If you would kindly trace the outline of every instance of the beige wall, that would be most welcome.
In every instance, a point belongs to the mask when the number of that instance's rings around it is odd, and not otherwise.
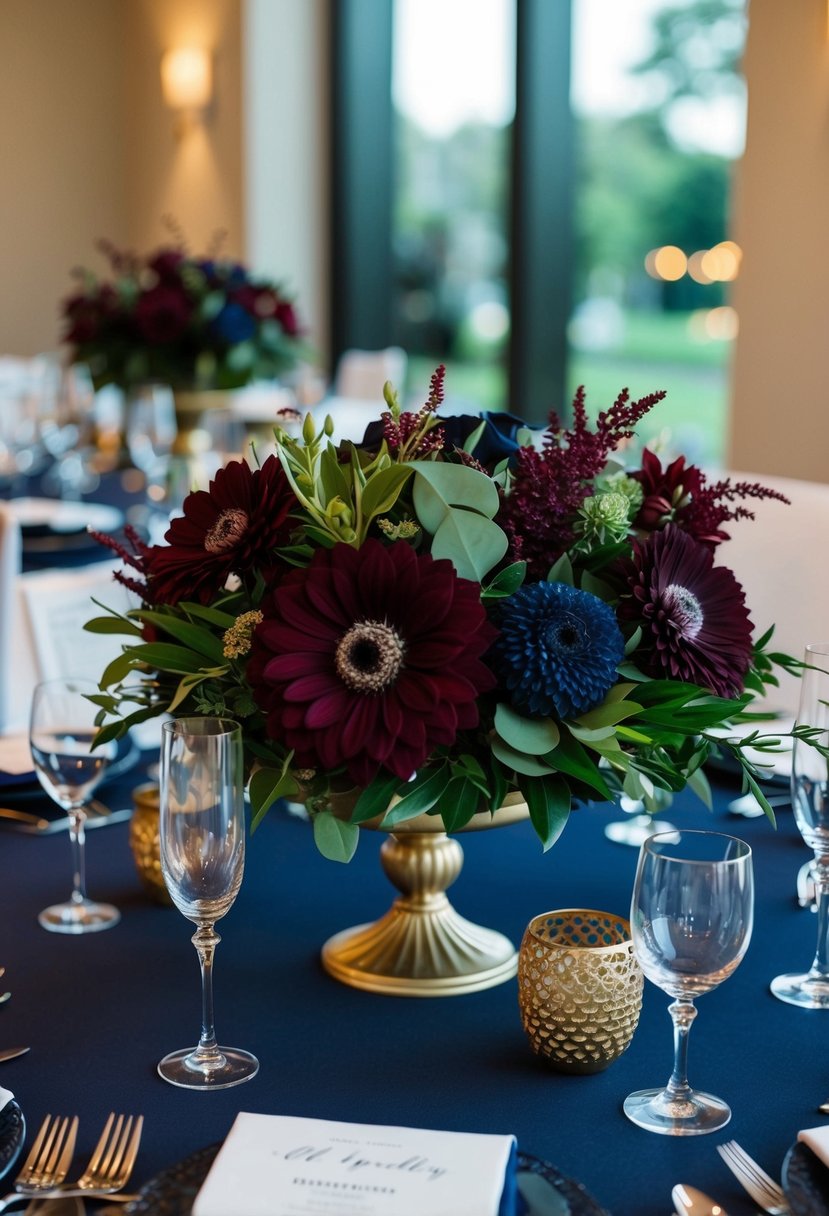
[[[59,333],[58,304],[71,289],[70,268],[95,259],[94,242],[100,236],[124,236],[126,207],[122,132],[124,103],[120,64],[121,6],[109,0],[2,0],[0,7],[0,45],[3,51],[0,93],[0,353],[29,354],[56,347]]]
[[[167,213],[175,219],[193,253],[203,252],[218,229],[227,232],[221,252],[241,258],[245,252],[243,197],[241,0],[129,0],[121,4],[124,14],[124,72],[125,94],[124,153],[127,188],[127,232],[130,243],[139,250],[151,248],[170,236],[162,221]],[[159,70],[163,51],[181,45],[203,46],[212,54],[215,96],[205,122],[197,124],[180,137],[176,137],[174,116],[162,99]]]
[[[749,99],[747,148],[736,187],[734,235],[745,251],[740,278],[735,282],[734,301],[741,321],[733,372],[733,399],[729,463],[731,467],[829,482],[829,378],[826,365],[829,348],[829,48],[826,0],[751,0],[749,34],[745,65]]]
[[[245,72],[246,222],[248,255],[252,263],[296,293],[300,315],[310,346],[324,358],[328,343],[328,228],[329,182],[327,0],[245,0]]]

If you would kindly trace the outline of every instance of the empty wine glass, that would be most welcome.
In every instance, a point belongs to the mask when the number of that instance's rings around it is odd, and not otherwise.
[[[810,969],[805,972],[780,974],[770,984],[771,991],[779,1000],[808,1009],[829,1009],[829,761],[818,749],[799,739],[795,739],[792,754],[791,783],[792,806],[797,827],[806,844],[814,853],[813,873],[818,916],[816,953]],[[825,746],[829,743],[829,643],[813,643],[805,647],[805,666],[801,683],[797,724],[817,728],[820,732],[815,741]]]
[[[722,1099],[691,1089],[687,1077],[687,1048],[689,1031],[696,1015],[695,998],[719,985],[736,969],[748,946],[753,924],[753,879],[751,850],[743,840],[713,832],[677,830],[651,837],[642,845],[635,879],[630,918],[634,951],[646,977],[675,999],[669,1008],[674,1027],[674,1064],[670,1080],[664,1088],[638,1091],[627,1096],[622,1109],[633,1122],[648,1130],[669,1135],[696,1135],[714,1131],[728,1124],[732,1111]]]
[[[245,834],[242,732],[235,722],[209,717],[191,717],[163,723],[160,771],[160,850],[162,871],[169,893],[180,912],[198,928],[191,939],[199,956],[202,981],[202,1030],[198,1046],[169,1053],[158,1064],[159,1075],[176,1086],[195,1089],[221,1089],[249,1080],[259,1071],[256,1057],[241,1049],[218,1046],[214,1027],[212,986],[213,954],[220,939],[214,924],[229,911],[240,888],[244,866]]]
[[[99,691],[94,681],[78,678],[65,678],[42,682],[34,689],[30,721],[30,746],[38,779],[48,794],[67,813],[73,861],[73,888],[69,901],[48,907],[38,915],[39,923],[49,931],[78,934],[108,929],[118,923],[121,915],[114,906],[89,900],[86,893],[85,868],[85,806],[102,779],[109,763],[116,756],[116,744],[112,742],[93,748],[98,729],[95,722],[98,709],[87,697]]]

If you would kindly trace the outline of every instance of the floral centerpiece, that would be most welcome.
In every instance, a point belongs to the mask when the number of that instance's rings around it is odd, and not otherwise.
[[[96,390],[111,383],[125,390],[151,381],[166,384],[175,390],[236,389],[252,381],[277,377],[294,366],[299,356],[300,329],[292,298],[279,286],[235,261],[220,258],[215,249],[200,257],[189,253],[180,239],[145,256],[118,249],[106,240],[98,244],[109,264],[111,277],[104,280],[85,268],[76,269],[77,290],[62,303],[63,339],[69,346],[71,361],[88,365]]]
[[[687,784],[708,799],[704,763],[715,748],[730,751],[770,816],[748,749],[775,750],[780,740],[755,731],[723,741],[716,728],[750,719],[752,700],[775,682],[774,664],[797,670],[795,660],[768,652],[771,629],[755,639],[742,587],[718,557],[728,521],[748,515],[750,500],[781,496],[756,484],[711,479],[681,457],[666,465],[648,450],[631,468],[623,460],[638,421],[665,396],[661,391],[632,402],[626,390],[591,424],[579,389],[568,426],[552,413],[542,440],[510,418],[440,418],[444,368],[437,369],[424,407],[404,412],[391,385],[385,386],[386,410],[360,443],[333,444],[330,419],[320,429],[308,415],[299,440],[278,431],[278,452],[258,467],[231,461],[207,489],[190,494],[161,545],[147,546],[132,532],[128,546],[100,536],[126,563],[116,576],[141,602],[123,616],[110,611],[86,624],[92,632],[127,634],[122,652],[102,673],[99,697],[104,739],[162,712],[224,715],[241,722],[250,768],[254,827],[280,796],[305,800],[318,846],[327,857],[348,861],[357,845],[359,825],[380,816],[391,830],[426,812],[455,833],[481,811],[495,813],[510,793],[519,793],[545,850],[557,839],[575,802],[611,801],[621,790],[652,808]]]

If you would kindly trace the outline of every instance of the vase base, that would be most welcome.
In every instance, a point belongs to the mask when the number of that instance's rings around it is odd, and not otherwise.
[[[385,995],[432,997],[460,995],[490,988],[511,979],[517,972],[518,955],[512,943],[500,933],[475,925],[461,917],[450,906],[436,916],[414,916],[396,905],[378,922],[344,930],[330,938],[322,949],[322,966],[334,978],[353,987]]]

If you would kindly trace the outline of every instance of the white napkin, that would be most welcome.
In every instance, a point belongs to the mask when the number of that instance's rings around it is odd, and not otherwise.
[[[825,1165],[829,1166],[829,1126],[825,1125],[799,1131],[797,1139],[808,1147]]]
[[[15,585],[21,562],[21,540],[19,524],[7,505],[0,503],[0,731],[8,725],[11,709],[11,663],[13,644],[13,628],[15,617]]]
[[[12,1092],[0,1087],[0,1112],[14,1097]]]
[[[497,1216],[515,1146],[515,1137],[376,1126],[241,1112],[238,1116],[196,1199],[192,1216],[272,1216],[277,1209],[281,1216],[311,1216],[324,1210],[327,1216],[453,1216]]]

